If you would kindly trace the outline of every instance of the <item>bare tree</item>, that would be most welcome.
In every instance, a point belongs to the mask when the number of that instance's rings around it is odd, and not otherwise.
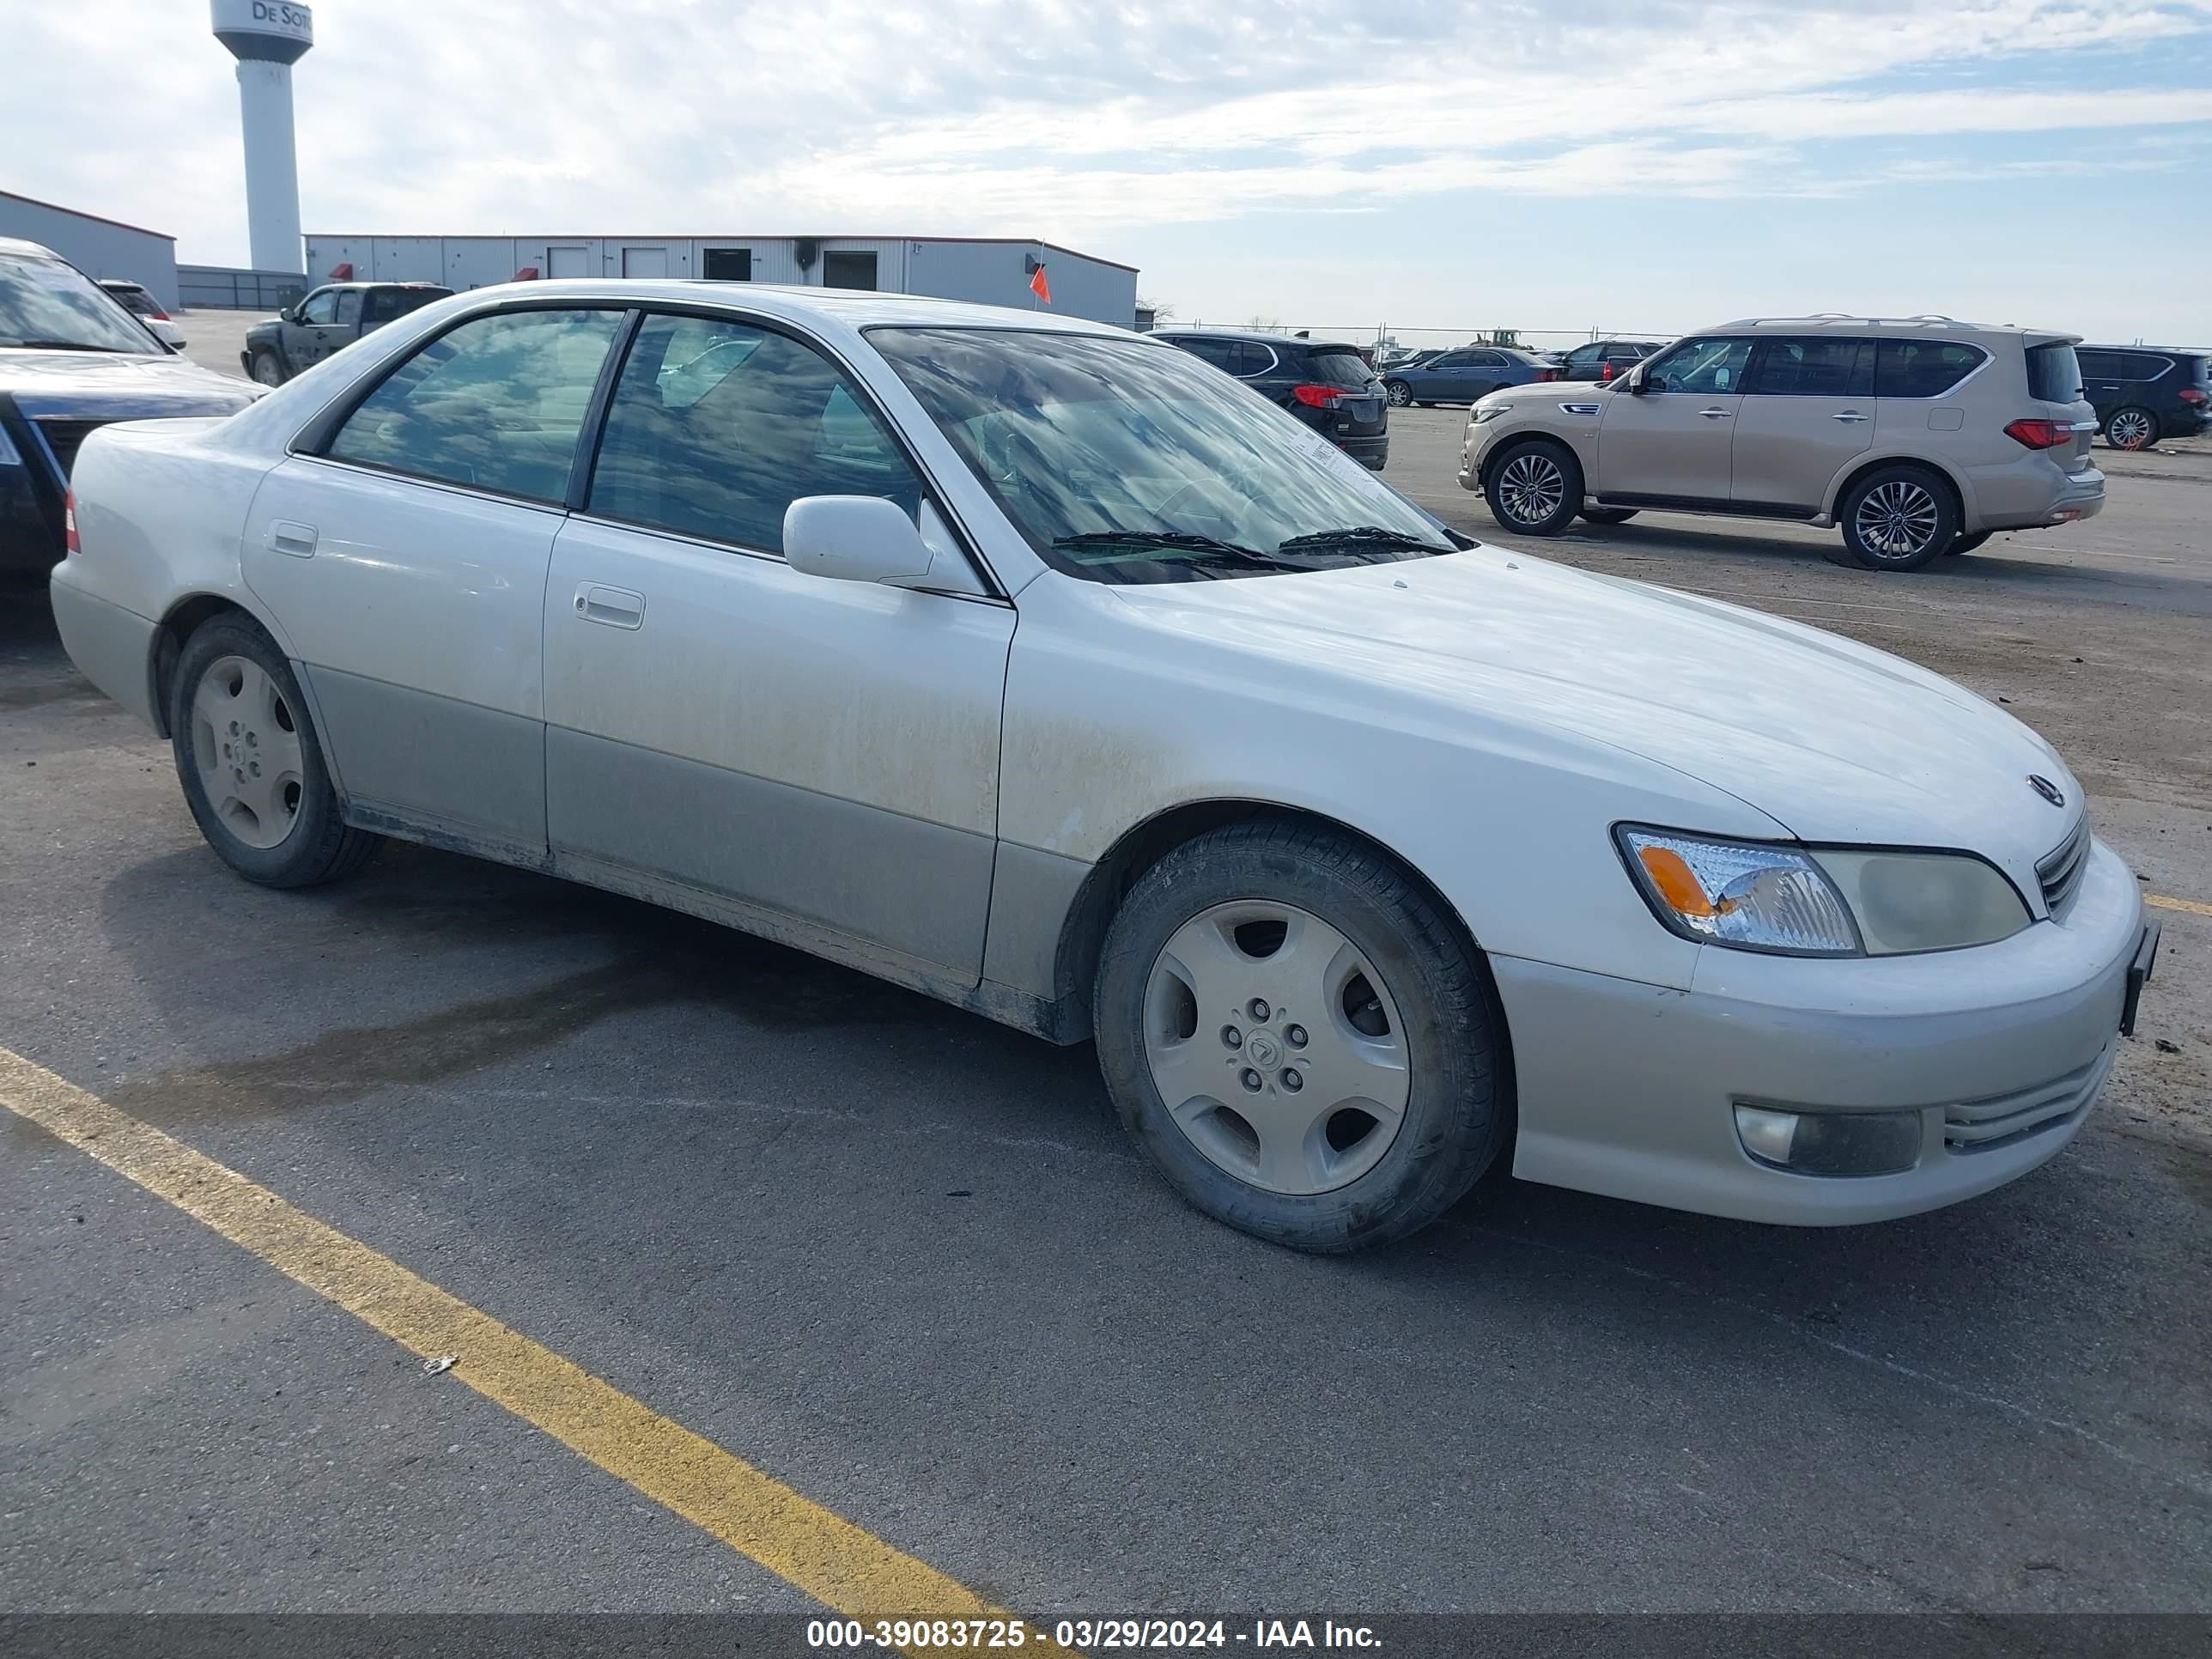
[[[1177,309],[1172,302],[1159,301],[1139,295],[1135,302],[1137,310],[1151,312],[1156,324],[1164,324],[1177,316]]]

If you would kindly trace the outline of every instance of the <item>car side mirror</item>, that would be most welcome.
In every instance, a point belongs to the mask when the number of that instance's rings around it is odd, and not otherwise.
[[[796,499],[787,508],[783,523],[784,556],[794,570],[829,579],[902,586],[920,585],[928,577],[936,556],[905,511],[891,501],[877,496],[818,495]]]
[[[1646,374],[1640,368],[1631,372],[1627,379],[1627,389],[1632,396],[1641,396],[1664,389],[1664,380]]]
[[[278,320],[287,324],[297,324],[300,320],[298,313],[295,307],[288,306],[282,308],[278,313]]]

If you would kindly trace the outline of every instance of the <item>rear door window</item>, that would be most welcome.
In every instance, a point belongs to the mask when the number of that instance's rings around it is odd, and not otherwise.
[[[1876,365],[1875,395],[1887,398],[1935,398],[1947,394],[1988,358],[1979,347],[1960,343],[1928,340],[1884,339],[1879,342]],[[2065,347],[2067,370],[2074,371],[2072,349]],[[2034,380],[2034,352],[2029,352],[2031,389]],[[2077,392],[2068,392],[2061,401],[2071,401]],[[2078,372],[2073,384],[2079,388]]]
[[[653,529],[781,555],[784,511],[798,498],[820,495],[872,495],[891,500],[912,518],[918,515],[922,485],[901,449],[838,368],[809,347],[784,335],[737,320],[649,315],[640,330],[611,399],[586,504],[592,514]]]
[[[595,310],[526,310],[476,318],[427,343],[383,380],[340,427],[325,452],[331,458],[416,477],[558,505],[565,499],[580,428],[605,356],[624,313]]]
[[[1872,396],[1875,379],[1875,343],[1869,339],[1853,337],[1812,337],[1769,339],[1760,342],[1747,390],[1757,395],[1863,398]]]
[[[1237,342],[1207,338],[1201,337],[1178,337],[1172,341],[1174,344],[1218,368],[1231,370]]]
[[[2025,354],[2029,396],[2042,401],[2069,404],[2081,400],[2083,392],[2083,374],[2072,344],[2056,343],[2028,348]]]
[[[2094,380],[2122,379],[2120,354],[2078,349],[2076,354],[2080,371],[2086,379]]]
[[[1356,349],[1348,346],[1340,349],[1315,348],[1308,353],[1308,372],[1314,383],[1345,389],[1365,389],[1373,376]]]

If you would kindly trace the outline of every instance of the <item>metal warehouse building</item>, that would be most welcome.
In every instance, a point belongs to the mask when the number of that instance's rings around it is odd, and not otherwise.
[[[46,246],[92,277],[127,279],[144,287],[166,310],[175,310],[180,304],[173,236],[0,191],[0,236],[24,240]]]
[[[526,275],[550,277],[614,276],[760,282],[905,293],[1042,310],[1048,308],[1031,286],[1041,265],[1052,312],[1130,327],[1135,321],[1137,269],[1036,240],[1016,239],[839,236],[584,236],[520,237],[310,234],[306,240],[310,284],[345,275],[359,280],[435,282],[457,290],[507,282]]]

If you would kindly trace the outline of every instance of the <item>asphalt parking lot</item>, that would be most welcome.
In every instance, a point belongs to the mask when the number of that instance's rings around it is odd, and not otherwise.
[[[494,1342],[428,1376],[415,1349],[310,1289],[299,1230],[249,1250],[186,1214],[204,1166],[177,1164],[173,1202],[17,1112],[0,1113],[0,1604],[11,1610],[810,1611],[797,1570],[763,1565],[799,1494],[882,1545],[1030,1618],[1188,1611],[2125,1611],[2212,1609],[2212,459],[2116,457],[2106,514],[1899,579],[1830,566],[1817,532],[1651,516],[1527,550],[1813,621],[1917,659],[2007,702],[2064,750],[2093,794],[2100,827],[2166,903],[2160,969],[2102,1108],[2072,1147],[2027,1179],[1951,1212],[1851,1231],[1791,1231],[1686,1216],[1491,1178],[1441,1226],[1402,1247],[1343,1261],[1288,1255],[1190,1213],[1124,1147],[1085,1049],[1060,1050],[812,959],[619,898],[398,846],[346,885],[284,895],[230,877],[191,827],[163,747],[73,674],[36,587],[0,592],[0,1051],[2,1095],[71,1085],[221,1164],[536,1345],[526,1362]],[[532,1427],[538,1353],[570,1364],[778,1484],[718,1528],[668,1500],[648,1449]],[[1451,476],[1462,411],[1396,413],[1389,480],[1472,534],[1495,528]],[[193,356],[236,367],[228,318],[193,330]]]

